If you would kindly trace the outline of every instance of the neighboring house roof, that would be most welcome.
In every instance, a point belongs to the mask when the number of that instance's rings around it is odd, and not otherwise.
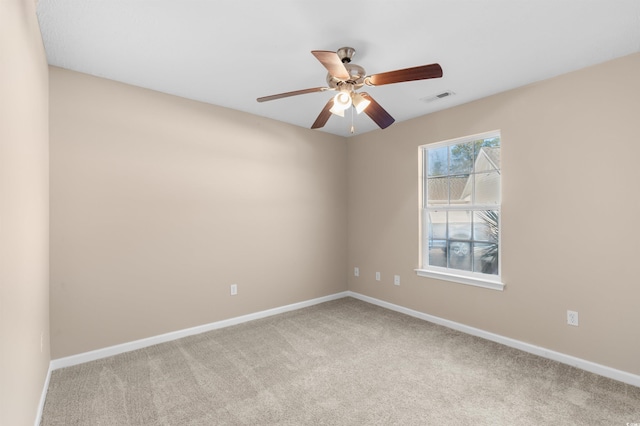
[[[429,201],[436,204],[441,201],[446,205],[449,199],[454,200],[460,199],[468,179],[466,176],[449,176],[451,177],[433,178],[428,180],[429,184],[428,190],[429,194]]]

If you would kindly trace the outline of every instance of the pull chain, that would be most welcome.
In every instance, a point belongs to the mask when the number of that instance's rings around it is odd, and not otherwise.
[[[354,134],[355,130],[354,125],[354,115],[353,111],[354,109],[352,106],[351,111],[351,128],[350,130],[351,134]]]

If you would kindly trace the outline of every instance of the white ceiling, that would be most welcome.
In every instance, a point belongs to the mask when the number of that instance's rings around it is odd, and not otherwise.
[[[640,51],[640,0],[329,0],[323,1],[277,0],[38,0],[38,14],[48,61],[52,65],[246,112],[309,128],[333,92],[320,92],[260,103],[256,102],[257,97],[325,85],[326,70],[311,54],[311,50],[336,50],[344,45],[357,49],[353,60],[371,74],[438,62],[443,68],[444,78],[367,88],[368,92],[399,122],[632,53]],[[323,131],[344,136],[350,136],[351,119],[332,116]],[[356,134],[378,129],[366,115],[355,116]],[[453,90],[455,96],[428,103],[420,99]]]

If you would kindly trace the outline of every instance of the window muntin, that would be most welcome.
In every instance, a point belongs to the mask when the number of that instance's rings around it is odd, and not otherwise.
[[[500,207],[501,181],[500,158],[500,132],[490,133],[422,146],[422,204],[421,271],[446,274],[500,283]]]

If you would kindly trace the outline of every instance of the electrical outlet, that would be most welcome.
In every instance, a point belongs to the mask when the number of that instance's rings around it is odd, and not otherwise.
[[[577,326],[579,325],[579,321],[578,312],[568,310],[567,313],[567,323],[568,325]]]
[[[237,295],[237,284],[231,284],[230,289],[230,294],[233,295]]]
[[[359,274],[360,272],[358,267],[355,267],[354,270],[354,275],[355,277],[359,277]]]
[[[398,285],[399,287],[400,283],[400,276],[398,275],[394,275],[394,285]]]
[[[376,281],[380,281],[381,280],[381,276],[380,272],[377,272],[376,271],[375,276]]]

